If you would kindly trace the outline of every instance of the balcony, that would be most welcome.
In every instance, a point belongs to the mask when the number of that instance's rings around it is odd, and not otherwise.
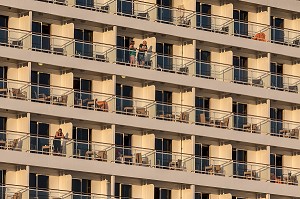
[[[29,145],[28,145],[30,141],[28,135],[20,132],[15,131],[3,130],[5,131],[0,131],[0,149],[8,150],[23,151],[27,151]]]
[[[122,0],[111,0],[101,4],[98,3],[93,0],[77,0],[75,4],[62,0],[36,0],[51,3],[73,6],[78,8],[114,14],[146,20],[190,28],[194,28],[217,33],[224,34],[256,40],[264,42],[268,42],[295,47],[300,47],[300,31],[283,28],[276,28],[269,25],[248,21],[236,21],[232,18],[210,14],[203,14],[182,8],[168,7],[161,6],[153,3],[147,3],[142,1]]]
[[[7,145],[3,146],[1,145],[0,149],[5,150],[11,150],[42,154],[44,155],[59,156],[70,158],[84,159],[90,161],[95,161],[129,165],[134,166],[141,166],[160,169],[166,169],[187,172],[197,173],[209,175],[216,175],[226,177],[260,181],[282,184],[295,185],[297,186],[300,179],[300,169],[287,167],[276,167],[260,163],[250,162],[239,162],[228,159],[212,157],[203,157],[192,154],[176,152],[165,152],[153,149],[131,146],[123,146],[106,143],[91,141],[82,141],[64,138],[56,139],[50,136],[44,137],[18,132],[12,133],[8,131],[2,132],[1,136],[11,137],[13,135],[20,135],[12,141],[17,140],[15,147]],[[45,194],[58,195],[63,192],[53,192],[49,193],[47,190],[28,190],[34,194],[41,196]],[[12,192],[11,189],[7,189],[7,193],[11,192],[13,195],[17,192],[21,192],[25,193],[28,189]],[[8,138],[6,143],[11,143]],[[68,195],[72,193],[63,193]]]
[[[38,0],[38,1],[50,3],[61,5],[66,5],[64,6],[68,5],[68,1],[66,0]]]
[[[232,167],[233,165],[233,171],[232,176],[236,178],[239,178],[251,180],[255,180],[268,181],[269,177],[268,175],[269,173],[269,166],[267,165],[255,163],[247,162],[238,162],[234,161]]]
[[[270,171],[271,171],[270,176],[270,182],[275,183],[283,184],[294,185],[298,186],[299,184],[300,177],[300,173],[299,171],[292,168],[281,167],[271,166]]]
[[[275,120],[265,117],[253,115],[245,115],[219,110],[209,109],[211,110],[197,108],[185,105],[173,103],[168,104],[140,98],[129,98],[117,96],[112,94],[108,94],[96,92],[89,92],[79,91],[69,88],[47,85],[49,86],[42,86],[20,81],[12,80],[4,80],[5,86],[0,93],[0,97],[30,101],[38,103],[76,108],[121,114],[138,117],[142,117],[167,121],[185,123],[197,125],[202,125],[215,128],[221,128],[251,133],[263,134],[293,139],[299,139],[299,135],[300,123],[286,120]]]
[[[234,67],[234,66],[220,63],[210,62],[203,62],[190,58],[178,56],[170,56],[158,54],[154,52],[147,52],[145,56],[145,63],[140,63],[130,64],[129,55],[130,50],[116,47],[112,45],[97,43],[91,43],[63,37],[44,35],[13,29],[0,29],[0,34],[2,30],[2,38],[0,38],[0,44],[9,47],[24,49],[41,52],[78,58],[126,65],[165,72],[194,76],[204,78],[213,79],[225,82],[230,82],[258,87],[266,88],[295,93],[300,93],[298,88],[300,81],[300,77],[296,76],[281,74],[283,75],[274,74],[268,71],[263,71],[249,68],[247,69]]]
[[[0,187],[0,191],[2,198],[17,198],[15,199],[24,198],[41,198],[48,199],[57,198],[64,199],[77,198],[84,199],[82,198],[99,199],[104,199],[119,198],[116,196],[107,195],[92,193],[75,193],[71,191],[64,190],[48,189],[38,189],[32,188],[28,186],[23,186],[8,184],[2,184]],[[127,199],[135,199],[131,197]]]

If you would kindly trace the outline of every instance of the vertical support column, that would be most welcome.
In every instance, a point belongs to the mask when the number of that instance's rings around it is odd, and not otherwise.
[[[112,148],[111,150],[106,153],[108,153],[107,155],[108,161],[112,161],[114,162],[116,160],[115,155],[115,148]],[[112,132],[112,138],[111,142],[108,142],[114,144],[115,144],[115,140],[116,126],[114,124],[111,126]]]
[[[112,77],[112,82],[113,86],[112,86],[113,88],[112,89],[113,93],[111,94],[116,95],[116,87],[117,77],[118,76],[114,75]],[[112,106],[111,110],[109,107],[109,111],[111,112],[115,112],[116,110],[116,98],[114,97],[113,96],[112,103],[109,103],[109,106]]]
[[[111,176],[110,185],[110,194],[112,197],[110,198],[114,198],[115,192],[115,176]]]
[[[197,62],[195,61],[193,61],[191,65],[187,66],[189,67],[189,75],[192,76],[196,76],[196,72]],[[197,41],[195,40],[193,40],[192,47],[192,51],[194,60],[196,60],[196,55],[197,45]],[[188,54],[190,53],[189,49],[186,53]],[[185,53],[184,56],[186,55]]]
[[[191,193],[191,199],[195,199],[195,185],[190,185]]]

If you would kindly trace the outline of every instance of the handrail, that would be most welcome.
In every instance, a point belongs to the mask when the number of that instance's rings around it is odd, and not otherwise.
[[[253,162],[249,161],[245,162],[237,162],[231,159],[226,158],[214,157],[213,156],[209,157],[198,157],[194,154],[181,152],[172,152],[174,151],[168,152],[158,151],[154,149],[147,148],[135,146],[131,146],[129,147],[125,147],[125,149],[129,149],[133,150],[135,149],[148,151],[150,151],[143,155],[148,156],[155,153],[171,154],[169,155],[190,156],[185,158],[200,159],[205,159],[217,161],[224,161],[224,164],[236,163],[245,164],[251,164],[259,166],[272,167],[270,164]],[[107,151],[111,149],[118,148],[124,148],[124,146],[117,146],[116,144],[101,142],[96,141],[82,142],[69,138],[62,138],[67,141],[66,146],[69,143],[90,144],[90,145],[97,144],[107,145],[108,146],[105,150]],[[56,138],[54,136],[41,137],[32,135],[22,132],[17,132],[20,134],[26,134],[22,137],[32,137],[50,139],[48,140]],[[300,170],[299,168],[297,168],[286,166],[281,166],[280,169],[285,169]],[[184,159],[184,161],[188,161],[188,159]],[[21,136],[19,139],[22,138]]]
[[[82,91],[78,91],[71,88],[64,87],[51,85],[47,86],[43,86],[24,81],[15,80],[9,79],[2,79],[5,81],[10,81],[24,83],[25,85],[23,86],[29,86],[46,87],[50,89],[56,89],[67,90],[65,91],[71,94],[72,92],[75,93],[79,92],[79,93],[95,95],[104,95],[108,97],[107,101],[112,99],[117,98],[128,100],[139,100],[147,102],[150,102],[146,106],[147,109],[155,104],[159,104],[169,106],[179,106],[183,108],[188,108],[186,111],[200,110],[206,112],[218,112],[230,115],[230,114],[234,114],[232,112],[228,111],[213,109],[209,109],[201,108],[190,105],[186,105],[175,103],[169,103],[157,102],[154,100],[139,98],[138,97],[130,98],[122,96],[118,96],[114,94],[105,93],[93,91],[89,92]],[[249,114],[245,115],[241,114],[239,114],[239,116],[246,117],[252,117],[266,119],[273,121],[273,120],[268,117]],[[282,122],[293,123],[298,124],[298,122],[290,120],[280,120],[280,122]]]

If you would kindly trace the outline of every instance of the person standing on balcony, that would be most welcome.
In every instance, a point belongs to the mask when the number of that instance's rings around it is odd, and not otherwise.
[[[56,132],[53,142],[54,148],[54,152],[60,154],[62,151],[61,139],[64,139],[64,135],[61,128],[58,128],[60,129]]]
[[[136,61],[136,49],[134,45],[135,45],[135,42],[133,41],[131,41],[129,47],[130,64],[130,66],[134,65]]]
[[[142,42],[143,43],[139,45],[139,49],[138,58],[139,65],[144,66],[145,62],[145,54],[147,51],[147,42],[145,40]]]

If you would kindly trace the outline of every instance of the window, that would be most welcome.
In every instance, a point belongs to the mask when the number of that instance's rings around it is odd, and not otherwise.
[[[161,70],[166,70],[168,71],[173,70],[173,56],[172,58],[173,52],[173,46],[172,44],[162,43],[156,43],[157,61],[157,68]]]
[[[270,20],[271,24],[271,38],[272,42],[279,43],[285,42],[284,41],[284,35],[285,37],[284,28],[284,19],[271,16]]]
[[[209,111],[210,107],[209,104],[210,98],[201,97],[197,97],[196,95],[195,100],[196,116],[196,121],[201,123],[205,123],[205,121],[201,121],[201,119],[200,115],[202,114],[206,115],[205,116],[206,121],[209,121],[210,116]]]
[[[0,28],[7,28],[8,26],[8,16],[6,16],[0,15]]]
[[[92,86],[92,81],[90,80],[80,78],[76,78],[75,76],[73,83],[73,86],[74,90],[86,92],[91,92]]]
[[[73,127],[72,139],[75,141],[74,146],[74,154],[79,157],[85,157],[86,152],[90,150],[91,148],[90,143],[91,145],[92,137],[91,129],[75,127]]]
[[[6,171],[4,170],[0,170],[0,186],[1,184],[0,191],[0,197],[2,198],[6,198],[6,188],[2,186],[6,184],[5,183]]]
[[[195,193],[195,199],[209,199],[209,194],[205,193]]]
[[[129,47],[130,43],[133,39],[134,38],[123,36],[117,36],[117,62],[122,63],[120,64],[125,64],[130,62],[129,55]]]
[[[45,50],[50,50],[50,24],[48,24],[41,22],[32,22],[32,33],[33,31],[32,40],[32,48],[36,49]]]
[[[5,184],[5,180],[6,172],[5,170],[0,170],[0,184],[3,185]]]
[[[49,146],[49,124],[40,122],[32,121],[30,123],[30,148],[32,152],[42,152],[42,146]]]
[[[47,198],[49,197],[49,193],[47,191],[49,188],[49,176],[32,173],[30,173],[29,176],[29,184],[30,190],[29,192],[30,198]]]
[[[156,103],[157,102],[168,104],[171,104],[172,102],[172,92],[166,91],[164,91],[156,90],[155,99]]]
[[[6,16],[0,15],[0,43],[8,43],[8,30],[7,32],[8,24],[8,17]]]
[[[155,187],[154,192],[154,199],[171,199],[171,191],[170,189],[166,189]]]
[[[247,152],[246,150],[242,150],[234,148],[232,150],[232,158],[234,162],[233,163],[233,172],[235,176],[244,176],[244,172],[247,171]]]
[[[237,102],[233,102],[233,109],[232,111],[234,115],[234,127],[236,130],[240,130],[243,129],[243,125],[247,124],[247,104],[245,104]]]
[[[0,117],[0,133],[1,131],[0,136],[0,140],[6,141],[6,126],[7,118],[3,117]]]
[[[282,179],[283,171],[282,172],[283,160],[283,156],[279,154],[277,154],[271,153],[270,156],[270,167],[271,165],[270,171],[270,175],[271,181],[275,181],[275,179]]]
[[[117,102],[116,100],[117,106],[116,105],[117,111],[121,111],[121,112],[125,111],[124,108],[129,107],[133,107],[133,103],[132,98],[133,94],[133,90],[132,86],[128,86],[120,84],[117,84],[116,87]]]
[[[32,82],[31,95],[32,99],[46,99],[47,96],[50,96],[50,74],[40,72],[36,71],[32,71],[31,74],[31,84]]]
[[[76,106],[82,107],[82,106],[86,107],[87,105],[88,100],[92,98],[91,92],[92,90],[92,81],[90,80],[80,78],[76,78],[76,76],[73,81],[73,89],[75,90],[75,94],[74,101],[76,102],[74,102]]]
[[[235,35],[244,36],[248,36],[248,12],[246,11],[239,10],[235,10],[233,11],[234,25],[234,33]]]
[[[158,118],[163,118],[167,116],[168,114],[172,114],[172,92],[166,91],[162,91],[156,90],[155,96],[156,106],[156,114]]]
[[[196,61],[197,59],[196,66],[196,75],[203,77],[210,77],[211,75],[211,52],[202,50],[200,49],[196,49]]]
[[[6,83],[7,77],[7,67],[0,67],[0,89],[3,88],[7,88],[7,81]],[[1,30],[0,33],[1,35]]]
[[[158,7],[157,12],[158,21],[162,22],[163,23],[169,23],[173,21],[173,14],[171,9],[172,5],[172,0],[157,0],[156,2]]]
[[[248,58],[246,57],[237,56],[233,56],[234,75],[234,81],[237,83],[247,83],[248,81],[248,69],[247,71],[248,65]]]
[[[79,41],[92,42],[93,42],[93,31],[84,29],[75,29],[74,32],[74,39]]]
[[[211,5],[205,4],[198,2],[196,4],[197,19],[196,17],[197,24],[197,28],[206,29],[211,29]]]
[[[130,156],[132,156],[131,145],[132,143],[132,139],[131,141],[132,135],[130,134],[120,133],[116,133],[115,136],[115,141],[116,149],[115,153],[116,160],[120,159],[123,155]],[[124,160],[127,162],[131,161],[133,160],[129,158]]]
[[[84,29],[76,29],[74,30],[75,48],[75,53],[77,57],[93,57],[93,43],[92,45],[93,39],[93,31]]]
[[[132,186],[127,184],[117,183],[115,183],[115,197],[118,198],[122,198],[127,199],[128,197],[128,199],[132,197]]]
[[[94,7],[94,0],[76,0],[76,5],[82,7]]]
[[[283,64],[275,63],[277,62],[273,62],[270,64],[271,80],[271,88],[273,89],[277,89],[282,90],[283,88]]]
[[[283,133],[279,131],[283,129],[283,109],[276,108],[272,108],[271,106],[270,111],[271,127],[271,135],[275,135],[279,136]]]
[[[195,146],[195,158],[196,156],[195,163],[195,170],[198,171],[205,171],[205,167],[209,166],[210,162],[209,164],[209,147],[208,145],[204,145],[200,143],[196,143]]]
[[[82,179],[74,178],[72,180],[72,192],[74,193],[73,198],[76,199],[86,199],[89,198],[85,195],[90,195],[91,193],[91,180],[86,179]]]
[[[171,139],[159,138],[155,138],[155,142],[156,158],[156,165],[162,166],[164,168],[169,166],[169,164],[172,160],[172,141]]]

